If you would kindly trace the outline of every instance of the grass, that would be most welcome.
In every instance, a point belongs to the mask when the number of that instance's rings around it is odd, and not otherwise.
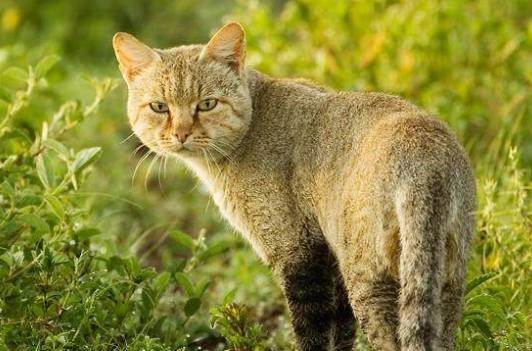
[[[275,1],[269,2],[221,1],[215,6],[205,2],[162,0],[156,3],[91,1],[90,6],[64,0],[38,6],[34,0],[0,3],[0,280],[0,349],[14,350],[143,350],[224,350],[291,350],[292,338],[281,293],[267,268],[251,253],[250,247],[221,220],[205,189],[182,167],[174,163],[148,175],[149,162],[141,163],[137,177],[132,180],[133,170],[145,151],[133,137],[125,141],[130,132],[125,117],[125,86],[120,80],[109,43],[114,31],[129,30],[157,46],[203,41],[221,23],[220,16],[241,21],[248,31],[248,63],[274,76],[302,76],[339,89],[386,91],[403,96],[446,120],[462,140],[475,165],[479,198],[477,232],[470,263],[468,296],[458,339],[458,350],[527,350],[531,348],[531,247],[532,219],[530,208],[532,150],[530,100],[532,27],[526,1],[498,2],[494,0],[430,2],[420,1]],[[177,23],[171,30],[161,23]],[[367,349],[361,336],[361,350]]]

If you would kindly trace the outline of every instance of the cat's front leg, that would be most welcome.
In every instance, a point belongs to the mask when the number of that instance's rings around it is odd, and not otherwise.
[[[284,291],[290,312],[298,349],[302,351],[327,351],[336,349],[334,345],[335,341],[334,329],[336,321],[337,308],[335,294],[336,263],[335,258],[323,239],[316,239],[298,243],[289,257],[283,257],[274,263],[274,268],[281,281],[281,285]]]
[[[334,346],[333,350],[338,351],[352,351],[353,349],[356,335],[357,324],[353,310],[350,304],[347,290],[345,286],[344,280],[337,265],[334,268],[336,269],[335,278],[336,279],[335,286],[335,304],[336,308],[335,319],[335,327],[333,332]]]

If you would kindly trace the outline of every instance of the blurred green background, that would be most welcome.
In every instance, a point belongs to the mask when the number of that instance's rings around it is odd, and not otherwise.
[[[444,119],[455,130],[474,162],[479,186],[479,225],[471,267],[471,278],[489,272],[498,274],[479,289],[478,296],[494,295],[501,306],[500,314],[473,300],[470,311],[480,310],[479,315],[466,316],[459,339],[459,349],[524,350],[531,346],[531,258],[530,171],[532,164],[532,122],[530,91],[532,79],[532,6],[527,0],[429,1],[342,1],[308,0],[248,1],[238,0],[70,1],[3,0],[0,4],[0,72],[11,66],[26,67],[51,54],[60,56],[61,60],[47,78],[43,95],[33,106],[20,112],[15,121],[19,126],[38,129],[42,122],[52,117],[54,104],[67,98],[88,102],[93,98],[90,79],[114,78],[117,86],[102,103],[98,110],[61,141],[76,148],[101,146],[103,152],[82,190],[90,221],[103,232],[91,244],[108,254],[138,257],[143,264],[161,271],[169,270],[181,254],[168,234],[169,229],[178,229],[195,237],[205,232],[207,241],[221,244],[216,256],[196,270],[197,277],[209,277],[208,297],[196,319],[183,333],[206,339],[217,334],[208,327],[209,308],[222,303],[223,296],[235,288],[235,301],[251,306],[250,319],[260,322],[267,331],[265,348],[287,350],[291,342],[286,313],[281,295],[267,269],[255,258],[247,244],[222,221],[204,188],[184,167],[172,161],[167,166],[157,164],[148,172],[151,159],[142,162],[134,180],[133,173],[145,150],[134,137],[127,139],[130,132],[125,113],[126,87],[120,78],[111,44],[112,35],[118,31],[130,32],[153,47],[165,47],[206,42],[212,32],[229,20],[241,21],[247,31],[248,65],[275,76],[304,77],[337,89],[379,91],[401,95]]]

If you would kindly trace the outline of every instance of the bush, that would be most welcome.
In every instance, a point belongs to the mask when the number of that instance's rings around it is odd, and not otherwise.
[[[59,105],[51,116],[42,117],[42,126],[35,128],[18,119],[18,113],[45,99],[48,92],[45,75],[57,61],[57,57],[46,57],[35,66],[27,69],[12,67],[5,70],[2,75],[3,81],[10,81],[12,89],[2,89],[2,111],[4,115],[0,127],[0,278],[4,282],[0,287],[0,348],[22,350],[36,347],[43,350],[53,349],[92,350],[124,349],[133,350],[169,350],[177,345],[185,349],[194,337],[193,329],[188,330],[184,328],[200,308],[209,281],[206,277],[195,284],[191,275],[194,268],[225,249],[225,242],[220,241],[209,246],[201,235],[197,240],[175,230],[167,233],[182,250],[184,257],[176,260],[170,269],[160,272],[141,264],[137,256],[122,257],[110,253],[94,239],[107,234],[92,225],[88,218],[90,212],[81,188],[94,163],[102,151],[98,146],[75,151],[60,140],[96,110],[102,100],[114,86],[112,80],[92,81],[96,92],[93,102],[86,106],[78,101],[67,101]],[[163,305],[164,313],[158,312]]]

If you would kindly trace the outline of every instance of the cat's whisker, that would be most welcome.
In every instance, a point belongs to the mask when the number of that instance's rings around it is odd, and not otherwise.
[[[205,162],[207,169],[208,174],[211,174],[212,176],[212,172],[210,166],[209,157],[205,149],[202,148],[201,150],[203,154],[205,161]]]
[[[161,174],[161,168],[163,164],[163,159],[166,159],[166,157],[165,155],[161,155],[159,159],[159,164],[157,174],[158,172],[157,176],[160,190],[162,191]]]
[[[119,144],[122,144],[129,140],[129,139],[135,135],[135,132],[132,132],[131,134],[121,141],[120,142]]]
[[[151,144],[156,140],[151,140],[147,142],[146,143],[142,142],[141,143],[141,144],[136,147],[132,152],[129,159],[130,160],[144,147],[151,149],[150,143]]]
[[[140,166],[144,161],[145,160],[154,152],[150,150],[145,154],[141,157],[141,158],[137,163],[136,168],[135,166],[134,172],[132,178],[132,186],[134,183],[135,177],[138,170]]]
[[[218,173],[217,174],[213,174],[214,178],[214,180],[216,183],[221,176],[222,178],[222,170],[220,166],[219,161],[216,159],[215,158],[208,148],[206,148],[207,151],[216,167],[218,171]]]
[[[227,156],[235,150],[235,146],[229,142],[225,140],[221,139],[216,139],[218,140],[213,140],[213,144],[221,148],[222,146],[225,150],[224,151]]]
[[[164,169],[163,167],[164,171],[163,178],[166,179],[167,169],[168,158],[169,158],[167,154],[164,159]]]
[[[200,179],[196,179],[196,181],[193,187],[190,191],[191,192],[195,191],[198,187],[200,185],[201,181]]]
[[[131,154],[129,159],[131,160],[138,152],[140,150],[144,147],[146,146],[142,143],[140,145],[135,148]]]
[[[216,175],[214,173],[211,168],[210,163],[211,165],[211,160],[214,161],[212,158],[212,156],[208,150],[208,149],[203,148],[200,150],[202,150],[206,159],[206,163],[208,171],[209,174],[213,176],[214,176],[215,180],[217,179]]]
[[[205,149],[210,156],[210,157],[212,160],[218,171],[218,174],[216,174],[216,180],[217,178],[221,173],[221,170],[219,166],[214,157],[208,148],[205,148]]]
[[[209,174],[213,174],[212,173],[210,169],[210,162],[209,157],[205,149],[201,149],[202,152],[204,156],[206,162],[207,168]]]
[[[235,165],[235,163],[232,157],[218,145],[213,141],[211,144],[212,148],[216,150],[221,156],[229,162],[229,164],[234,165]]]
[[[223,148],[217,145],[217,147],[219,147],[220,152],[224,154],[227,159],[231,161],[234,161],[232,155],[231,157],[230,152],[234,151],[234,148],[230,147],[232,146],[227,145],[225,146],[229,147],[229,151],[222,149]]]
[[[222,149],[217,145],[215,144],[217,143],[212,142],[211,144],[210,142],[210,147],[215,151],[223,157],[221,158],[227,159],[226,155]]]
[[[194,185],[189,191],[192,192],[197,189],[198,186],[200,185],[201,181],[199,178],[196,178],[196,181]],[[172,159],[174,160],[176,165],[179,167],[181,165],[178,158],[174,157]],[[203,151],[204,157],[206,157],[204,152]]]
[[[147,186],[150,174],[154,164],[160,157],[160,155],[156,154],[153,158],[148,167],[147,171],[145,175],[144,186],[145,190],[149,189],[148,188]]]

